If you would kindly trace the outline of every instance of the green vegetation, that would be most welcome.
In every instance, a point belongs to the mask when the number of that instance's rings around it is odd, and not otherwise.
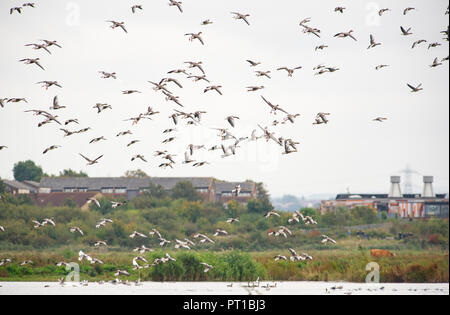
[[[33,161],[29,160],[24,162],[19,162],[15,164],[13,170],[14,178],[18,181],[26,181],[26,180],[39,182],[43,176],[44,175],[43,171],[41,167],[36,165]]]
[[[269,280],[317,280],[326,281],[341,280],[362,282],[366,274],[365,267],[369,261],[380,263],[382,281],[407,282],[448,282],[448,251],[449,229],[448,221],[435,219],[412,221],[388,219],[379,216],[372,208],[361,207],[350,210],[342,209],[322,215],[314,209],[301,209],[302,214],[312,216],[319,224],[314,226],[297,223],[291,225],[287,223],[292,214],[280,212],[281,217],[264,218],[264,214],[273,208],[264,189],[260,186],[259,197],[245,205],[232,201],[225,205],[217,203],[204,202],[189,183],[179,183],[170,194],[159,186],[150,185],[147,192],[123,206],[113,209],[109,198],[100,199],[100,208],[91,203],[90,209],[83,211],[68,199],[65,207],[50,207],[42,208],[35,206],[27,196],[16,197],[3,193],[0,202],[0,225],[5,226],[5,232],[0,232],[0,258],[13,258],[13,263],[0,267],[0,280],[53,280],[65,273],[65,268],[55,268],[55,263],[61,261],[77,261],[77,254],[80,249],[106,263],[92,266],[87,263],[82,264],[82,276],[91,280],[110,279],[117,269],[132,270],[133,249],[144,244],[148,247],[155,248],[156,252],[146,255],[149,263],[168,252],[178,261],[139,271],[143,280],[167,281],[195,281],[199,280],[222,281],[241,281],[254,280],[257,276]],[[173,243],[162,250],[156,237],[144,239],[128,237],[132,232],[137,231],[147,234],[156,227],[167,240],[191,238],[194,233],[204,233],[211,237],[217,229],[226,229],[231,235],[226,237],[214,237],[215,244],[197,244],[192,251],[181,250],[174,252]],[[289,256],[288,248],[295,248],[299,253],[306,252],[314,257],[314,261],[300,262],[276,262],[272,259],[278,254]],[[294,232],[294,237],[269,237],[267,232],[278,229],[282,225],[287,226]],[[376,258],[370,257],[370,249],[386,249],[396,253],[396,257]],[[32,221],[53,217],[57,227],[48,225],[40,229],[34,229]],[[374,228],[364,230],[365,236],[358,235],[359,228],[348,230],[345,226],[363,225],[376,224]],[[321,243],[321,234],[327,234],[339,242],[335,245],[325,245]],[[102,218],[111,218],[115,222],[100,229],[94,228]],[[99,240],[108,242],[108,249],[96,249],[93,245]],[[201,261],[216,267],[205,275]],[[84,236],[69,231],[69,227],[80,227],[84,232]],[[240,221],[231,225],[225,222],[229,217],[239,217]],[[32,266],[20,266],[21,261],[31,260],[36,263]],[[399,233],[412,235],[401,240],[397,238]],[[138,278],[138,272],[132,271],[132,278]]]

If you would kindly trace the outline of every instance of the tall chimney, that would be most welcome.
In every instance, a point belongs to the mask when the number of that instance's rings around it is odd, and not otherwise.
[[[422,197],[427,198],[435,198],[436,196],[434,193],[433,187],[434,177],[432,176],[424,176],[423,179],[424,185]]]
[[[399,198],[403,197],[400,187],[401,177],[399,176],[391,176],[391,186],[389,194],[389,198]]]

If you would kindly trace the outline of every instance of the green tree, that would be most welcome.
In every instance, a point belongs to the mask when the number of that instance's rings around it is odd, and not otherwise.
[[[19,162],[14,165],[13,172],[15,180],[19,181],[23,181],[27,180],[39,182],[43,176],[43,171],[41,167],[36,165],[33,161],[29,160],[24,162]]]
[[[124,175],[124,177],[129,178],[144,178],[149,177],[145,172],[140,169],[136,170],[128,170]]]
[[[161,185],[157,185],[153,183],[150,183],[148,189],[145,194],[149,196],[154,198],[161,199],[168,197],[169,194],[168,193]]]
[[[58,177],[88,177],[88,174],[83,172],[84,171],[77,172],[71,169],[66,169],[61,172],[60,172]]]
[[[187,181],[183,182],[178,182],[174,187],[172,191],[172,198],[177,199],[185,199],[189,201],[197,201],[202,199],[201,195],[200,195],[192,184],[191,182],[185,182]]]

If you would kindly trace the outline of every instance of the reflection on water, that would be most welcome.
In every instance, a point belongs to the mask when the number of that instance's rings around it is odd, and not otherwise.
[[[137,286],[133,283],[129,285],[119,284],[115,285],[108,283],[104,284],[90,283],[86,286],[76,283],[66,283],[63,287],[57,283],[32,282],[1,282],[0,287],[0,295],[51,295],[56,294],[61,295],[97,295],[101,294],[122,295],[250,295],[365,295],[449,295],[449,284],[367,284],[343,283],[309,282],[261,282],[258,287],[248,287],[248,283],[234,283],[214,282],[168,282],[164,283],[154,282],[144,282]]]

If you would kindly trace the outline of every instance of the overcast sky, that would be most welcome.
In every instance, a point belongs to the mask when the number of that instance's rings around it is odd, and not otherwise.
[[[388,192],[390,175],[398,175],[408,164],[421,175],[434,175],[436,192],[448,193],[449,183],[449,118],[448,61],[436,68],[429,68],[435,57],[448,57],[449,49],[440,32],[448,27],[448,15],[444,15],[449,1],[388,1],[208,0],[183,0],[184,14],[168,4],[168,0],[114,1],[101,0],[91,1],[36,0],[36,8],[25,8],[22,14],[9,14],[9,9],[25,1],[8,0],[0,2],[0,98],[25,97],[29,103],[7,104],[0,112],[0,144],[10,147],[0,152],[0,178],[12,178],[13,163],[30,159],[41,165],[46,173],[55,174],[66,168],[85,171],[91,176],[122,176],[127,170],[140,168],[152,176],[213,176],[220,179],[236,181],[250,179],[264,182],[272,195],[330,193],[344,192],[349,188],[352,193]],[[199,169],[181,163],[188,144],[221,144],[216,131],[209,128],[227,128],[238,137],[249,136],[258,124],[266,126],[279,137],[291,138],[300,142],[298,154],[282,155],[282,148],[273,142],[241,143],[236,155],[222,160],[220,152],[197,151],[193,159],[212,163]],[[181,74],[173,75],[184,85],[183,89],[170,85],[172,92],[179,97],[185,108],[167,102],[161,93],[153,91],[147,80],[160,81],[171,70],[185,67],[184,61],[201,61],[212,84],[223,86],[223,97],[215,92],[203,93],[207,83],[195,83]],[[69,125],[70,131],[92,126],[91,132],[66,138],[57,124],[36,128],[42,118],[23,111],[29,109],[49,109],[55,94],[66,108],[55,113],[62,119],[78,118],[81,125]],[[176,141],[168,146],[160,143],[168,137],[161,132],[174,126],[168,118],[175,109],[191,112],[199,110],[207,111],[200,126],[187,126],[185,120],[179,123]],[[282,120],[283,115],[270,115],[270,109],[261,99],[261,95],[293,114],[301,114],[294,125],[270,126],[274,119]],[[161,159],[153,156],[154,151],[164,149],[178,155],[174,169],[160,169]],[[52,55],[23,46],[41,39],[57,40],[63,48],[51,47]],[[149,105],[162,113],[133,126],[124,120],[144,113]],[[310,26],[321,29],[321,39],[303,32],[298,22],[311,16]],[[255,69],[272,71],[272,79],[258,78],[246,59],[263,62]],[[317,112],[331,112],[329,125],[312,126]],[[340,68],[338,72],[315,76],[313,68],[319,64]],[[428,42],[413,50],[410,45],[419,39],[442,43],[440,47],[428,49]],[[45,72],[36,66],[19,63],[19,59],[40,57]],[[104,154],[100,164],[87,167],[79,152],[91,158]],[[64,88],[52,87],[47,91],[35,82],[56,79]],[[124,21],[129,33],[110,28],[107,20]],[[190,42],[184,34],[203,31],[204,47],[198,41]],[[231,17],[234,11],[250,14],[250,26]],[[114,109],[98,114],[92,107],[97,103],[109,103]],[[292,78],[276,68],[303,66]],[[351,30],[358,40],[334,38],[334,34]],[[100,79],[100,70],[117,73],[117,80]],[[134,154],[142,154],[149,160],[149,164],[129,161]],[[231,128],[224,119],[231,115],[240,116],[235,128]],[[266,89],[249,94],[244,87],[263,84]],[[424,91],[412,94],[406,83],[414,85],[423,84]],[[368,51],[370,33],[382,45]],[[401,36],[400,25],[412,28],[413,36]],[[417,174],[413,179],[416,192],[421,192],[421,177]],[[90,140],[104,135],[109,141],[89,145]],[[133,130],[133,136],[116,138],[117,132]],[[44,155],[43,150],[51,145],[61,145],[61,148]],[[145,10],[132,14],[132,4],[142,4]],[[122,95],[121,90],[138,89],[142,94]],[[390,119],[382,124],[371,121],[379,115]],[[380,18],[377,13],[382,7],[392,9]],[[346,6],[344,14],[333,12],[336,6]],[[403,16],[403,10],[407,6],[418,9]],[[135,138],[142,142],[128,148],[126,144]],[[378,71],[374,69],[379,63],[391,66]],[[322,51],[314,51],[321,43],[330,47]],[[213,25],[200,26],[205,19],[213,20]]]

